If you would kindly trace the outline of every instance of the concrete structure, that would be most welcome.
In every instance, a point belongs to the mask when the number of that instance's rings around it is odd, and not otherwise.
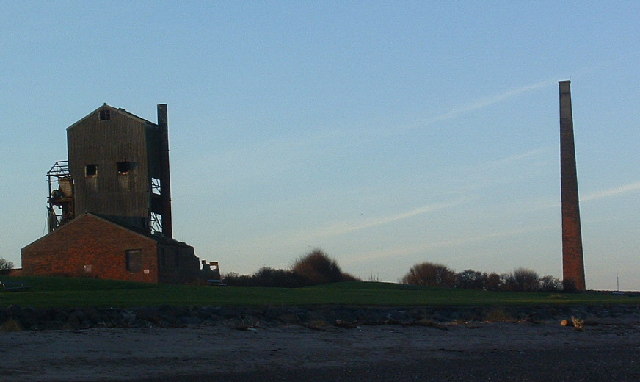
[[[194,254],[193,248],[172,238],[168,130],[166,104],[158,105],[158,125],[120,109],[105,104],[67,128],[68,148],[68,161],[58,161],[47,174],[50,194],[48,200],[49,234],[22,249],[22,272],[26,275],[55,275],[84,276],[135,281],[180,283],[195,280],[200,270],[200,261]]]
[[[562,239],[563,279],[565,283],[572,283],[577,290],[586,290],[583,258],[583,250],[581,232],[578,186],[575,153],[575,148],[572,117],[572,110],[570,86],[570,81],[560,81],[559,86],[560,120],[561,182]]]

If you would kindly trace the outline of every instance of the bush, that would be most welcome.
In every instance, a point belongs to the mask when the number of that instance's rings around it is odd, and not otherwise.
[[[267,267],[262,267],[257,273],[253,275],[254,279],[258,286],[275,287],[285,287],[289,288],[294,287],[299,287],[307,285],[307,281],[292,271],[279,269],[275,269]]]
[[[463,289],[482,289],[486,287],[487,279],[488,278],[487,274],[472,270],[469,269],[455,275],[455,287]]]
[[[336,262],[328,257],[323,251],[316,249],[307,255],[300,258],[296,261],[291,270],[297,275],[305,279],[309,284],[313,285],[345,281],[345,276]]]
[[[8,274],[11,269],[13,269],[14,265],[13,263],[3,258],[0,258],[0,274]]]
[[[343,273],[335,261],[330,258],[320,250],[314,250],[309,254],[297,260],[292,270],[275,269],[267,267],[262,268],[252,275],[240,275],[235,273],[231,273],[224,275],[223,280],[227,285],[238,286],[286,287],[291,288],[343,281],[359,281],[359,279],[349,274]]]
[[[562,281],[562,288],[564,292],[571,292],[569,293],[577,292],[577,288],[575,282],[572,280],[566,279]]]
[[[513,271],[513,279],[515,286],[515,290],[522,291],[535,291],[539,290],[540,283],[539,282],[539,275],[535,271],[528,269],[523,268],[519,268]]]
[[[267,267],[263,267],[257,272],[252,275],[241,275],[234,273],[230,273],[223,276],[223,282],[228,285],[233,286],[245,286],[276,287],[285,287],[287,288],[300,287],[308,285],[307,281],[289,270],[275,269]]]
[[[491,291],[497,291],[502,289],[503,287],[502,279],[500,275],[496,273],[492,273],[487,276],[485,283],[484,289]]]
[[[455,284],[455,273],[444,265],[425,262],[426,263],[417,264],[411,267],[410,271],[402,279],[402,283],[406,284],[424,286],[453,287]]]
[[[539,278],[538,274],[532,270],[523,268],[519,268],[510,274],[505,274],[501,275],[502,283],[501,289],[511,291],[538,291],[540,287]]]
[[[546,275],[541,278],[540,279],[539,287],[541,291],[549,292],[558,291],[562,290],[562,284],[559,279],[556,278],[550,275]]]
[[[0,258],[0,270],[11,270],[14,266],[15,265],[11,262],[3,258]]]

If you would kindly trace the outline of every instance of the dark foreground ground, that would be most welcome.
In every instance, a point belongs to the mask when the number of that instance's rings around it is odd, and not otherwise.
[[[251,381],[303,381],[310,382],[343,381],[348,382],[383,381],[546,381],[554,382],[605,381],[640,381],[640,348],[636,346],[613,346],[607,349],[581,349],[573,354],[557,349],[528,352],[500,351],[481,352],[473,355],[461,355],[454,359],[428,358],[418,361],[377,362],[364,366],[351,367],[347,366],[306,369],[268,369],[244,373],[222,373],[218,374],[177,376],[147,379],[148,382],[163,381],[226,381],[230,382]]]
[[[244,331],[228,325],[203,326],[173,329],[100,329],[0,332],[0,381],[304,381],[613,381],[640,381],[640,319],[634,316],[616,320],[589,322],[583,332],[560,326],[558,321],[538,323],[449,323],[427,326],[378,325],[349,328],[319,325],[312,329],[300,326],[256,327]]]

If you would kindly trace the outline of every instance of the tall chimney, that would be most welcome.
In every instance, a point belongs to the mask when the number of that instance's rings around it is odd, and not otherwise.
[[[161,215],[162,219],[162,234],[167,238],[172,238],[172,225],[170,173],[169,148],[167,106],[167,104],[157,104],[158,125],[160,129],[160,177],[161,189],[162,211]]]
[[[577,174],[575,156],[575,148],[572,117],[572,110],[570,86],[570,81],[559,81],[560,121],[561,183],[562,236],[563,270],[563,279],[574,284],[576,290],[586,290],[583,259],[583,248],[582,243]]]

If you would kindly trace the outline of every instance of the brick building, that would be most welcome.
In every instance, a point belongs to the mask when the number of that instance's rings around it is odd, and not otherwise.
[[[184,283],[195,280],[200,272],[200,263],[191,246],[172,238],[168,133],[166,105],[158,105],[158,124],[153,123],[121,109],[105,104],[67,128],[69,161],[58,161],[47,174],[49,186],[48,211],[49,234],[22,248],[22,275],[55,275],[78,276],[148,282]]]

